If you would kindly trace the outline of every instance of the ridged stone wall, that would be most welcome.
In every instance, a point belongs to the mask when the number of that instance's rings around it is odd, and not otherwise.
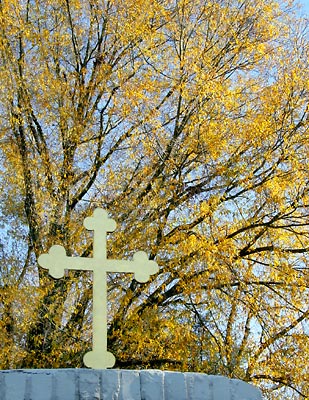
[[[261,400],[262,396],[257,388],[242,381],[218,376],[213,376],[196,373],[185,373],[154,370],[101,370],[79,369],[43,369],[41,370],[8,370],[0,371],[0,400]]]

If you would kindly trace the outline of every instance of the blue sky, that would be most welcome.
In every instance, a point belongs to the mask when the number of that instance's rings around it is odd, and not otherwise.
[[[309,17],[309,0],[298,0],[299,3],[303,5],[303,9],[305,10]]]

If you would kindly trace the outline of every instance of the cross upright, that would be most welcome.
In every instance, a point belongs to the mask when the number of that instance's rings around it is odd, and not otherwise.
[[[107,351],[107,285],[106,272],[119,272],[134,273],[134,278],[140,282],[147,282],[150,276],[158,272],[158,267],[156,262],[148,259],[147,253],[141,251],[134,253],[132,261],[107,259],[106,252],[106,233],[115,231],[116,224],[113,219],[109,218],[107,212],[101,208],[97,208],[94,212],[92,217],[88,217],[84,219],[84,225],[87,230],[94,231],[93,246],[93,257],[68,257],[63,246],[55,245],[51,247],[48,254],[43,254],[37,259],[40,266],[49,270],[49,274],[55,278],[63,278],[65,269],[93,271],[93,350],[85,354],[83,359],[86,366],[91,368],[102,369],[114,367],[115,359],[113,354]]]

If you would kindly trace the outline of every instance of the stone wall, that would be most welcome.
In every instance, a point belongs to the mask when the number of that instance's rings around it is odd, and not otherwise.
[[[259,390],[253,386],[239,380],[231,379],[220,376],[213,376],[196,373],[185,373],[154,370],[111,370],[69,369],[43,369],[41,370],[10,370],[0,371],[0,400],[261,400],[262,396]]]

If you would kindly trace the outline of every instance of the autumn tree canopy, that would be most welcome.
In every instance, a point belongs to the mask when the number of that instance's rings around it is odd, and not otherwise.
[[[68,255],[92,256],[92,237],[82,226],[83,218],[100,205],[118,222],[117,230],[107,238],[109,257],[129,259],[135,251],[143,250],[160,265],[160,272],[147,283],[139,284],[131,275],[113,274],[108,275],[109,348],[116,355],[118,368],[165,368],[225,375],[251,382],[262,388],[267,399],[300,399],[309,397],[309,303],[308,289],[309,211],[309,156],[308,107],[309,88],[308,39],[305,20],[297,18],[292,0],[0,0],[0,185],[1,189],[0,364],[1,369],[20,368],[81,367],[83,354],[91,347],[92,274],[70,271],[65,279],[53,280],[37,263],[37,257],[54,244],[64,245]]]

